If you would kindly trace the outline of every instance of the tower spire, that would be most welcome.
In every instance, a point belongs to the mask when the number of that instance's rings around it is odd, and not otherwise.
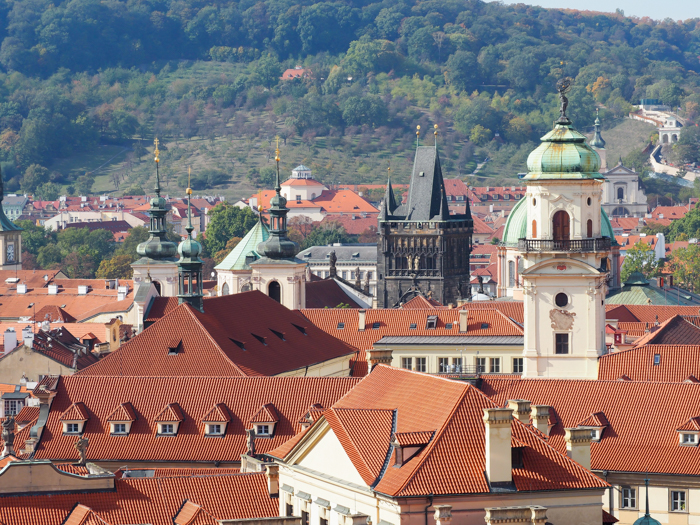
[[[203,311],[203,303],[202,268],[203,262],[199,257],[202,250],[201,245],[192,236],[193,229],[191,218],[191,167],[188,167],[188,186],[186,190],[188,211],[188,220],[186,228],[187,234],[187,238],[179,245],[178,250],[180,257],[178,264],[178,272],[179,276],[178,285],[178,303],[187,302],[199,311]]]
[[[159,156],[160,152],[158,147],[159,143],[159,139],[156,137],[154,140],[155,149],[154,150],[154,158],[156,165],[156,180],[155,191],[157,196],[160,197],[160,192],[159,169]]]
[[[601,122],[599,118],[599,108],[596,108],[595,131],[593,138],[589,144],[593,147],[599,149],[604,149],[606,144],[604,140],[601,135]]]

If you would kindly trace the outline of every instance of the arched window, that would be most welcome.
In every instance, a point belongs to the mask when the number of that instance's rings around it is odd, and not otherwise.
[[[587,236],[588,238],[592,238],[593,236],[593,221],[590,219],[588,219],[587,222]]]
[[[662,143],[667,144],[668,142],[668,135],[665,135],[665,133],[662,137]]]
[[[570,218],[568,213],[563,210],[558,210],[553,217],[553,239],[556,241],[566,241],[570,240]]]
[[[222,287],[222,295],[229,295],[230,293],[229,287],[228,283],[224,283]]]
[[[276,301],[281,303],[281,288],[279,282],[275,281],[271,281],[268,287],[268,296]]]
[[[535,239],[537,238],[537,224],[536,220],[533,220],[532,223],[532,238]]]
[[[508,261],[508,277],[509,287],[514,287],[515,285],[515,265],[514,261],[510,260],[512,261]]]
[[[624,190],[622,187],[618,187],[617,190],[617,199],[624,199]]]

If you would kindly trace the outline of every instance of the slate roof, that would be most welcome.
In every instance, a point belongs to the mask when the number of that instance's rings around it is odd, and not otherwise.
[[[509,399],[524,399],[534,404],[552,406],[558,418],[546,442],[565,454],[564,428],[573,427],[593,413],[603,412],[610,424],[599,441],[591,444],[591,463],[593,470],[671,474],[697,476],[700,471],[700,448],[679,446],[676,429],[689,419],[700,415],[700,384],[630,381],[617,381],[546,379],[509,379],[485,377],[481,386],[481,390],[501,406]],[[653,414],[640,413],[640,407],[653,407]]]
[[[321,262],[328,263],[331,251],[335,251],[338,264],[345,263],[355,263],[359,264],[376,263],[377,259],[377,247],[376,243],[349,243],[338,246],[314,246],[306,249],[298,253],[297,258],[306,262]]]
[[[677,305],[681,306],[696,305],[696,311],[700,305],[700,300],[696,295],[692,295],[683,290],[678,290],[675,288],[671,290],[665,290],[657,286],[652,282],[647,283],[623,285],[622,288],[611,292],[606,299],[606,304],[643,305],[649,304],[656,305]]]
[[[681,345],[647,344],[623,351],[611,353],[600,357],[598,367],[598,380],[614,380],[626,375],[631,381],[686,382],[690,376],[700,377],[700,343],[692,345]],[[658,354],[659,363],[655,365],[655,358]]]
[[[470,384],[382,365],[378,365],[362,382],[325,412],[323,417],[328,423],[365,482],[380,493],[395,497],[453,494],[487,493],[491,491],[485,473],[485,444],[484,409],[497,406]],[[589,489],[605,489],[605,482],[550,446],[529,427],[515,419],[511,425],[513,443],[523,448],[523,467],[512,469],[514,485],[518,491]],[[401,467],[395,467],[393,454],[389,454],[393,433],[433,433],[434,436],[425,447]],[[282,449],[270,453],[278,457],[289,454]]]
[[[238,462],[246,447],[245,431],[254,415],[266,404],[272,403],[279,416],[272,438],[256,440],[256,448],[261,454],[280,445],[300,431],[299,419],[315,402],[329,407],[359,382],[355,378],[266,377],[251,378],[219,377],[141,377],[63,376],[59,380],[46,425],[35,453],[35,459],[74,460],[78,458],[74,436],[64,435],[60,416],[74,404],[82,403],[88,416],[83,435],[91,442],[86,454],[89,460],[195,462]],[[108,420],[117,406],[130,403],[136,416],[128,436],[110,436]],[[212,407],[218,404],[232,416],[223,437],[215,440],[205,437],[203,419],[210,418]],[[157,437],[157,419],[172,421],[182,417],[177,436],[166,439]],[[159,417],[167,406],[177,406],[178,414]],[[18,434],[15,445],[22,443]]]
[[[85,375],[180,376],[274,376],[354,353],[354,349],[315,326],[299,313],[288,309],[259,291],[253,291],[238,294],[209,298],[204,303],[204,314],[187,303],[179,305],[126,343],[81,373]]]
[[[195,501],[211,515],[219,519],[240,519],[278,516],[279,504],[277,499],[269,497],[265,473],[237,474],[219,473],[217,469],[209,469],[211,474],[205,474],[195,468],[196,476],[183,469],[183,475],[176,477],[124,478],[114,480],[115,490],[109,491],[37,495],[23,495],[2,498],[0,509],[0,521],[5,525],[46,525],[69,524],[91,525],[147,523],[154,525],[173,525],[173,520],[187,500]]]

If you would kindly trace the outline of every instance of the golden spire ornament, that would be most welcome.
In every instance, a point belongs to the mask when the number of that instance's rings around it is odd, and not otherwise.
[[[154,141],[155,148],[154,153],[155,159],[154,159],[156,163],[159,163],[159,156],[160,152],[158,147],[159,143],[159,139],[156,137]]]
[[[191,181],[191,166],[188,166],[188,186],[186,190],[187,195],[191,195],[192,194]]]
[[[437,149],[438,130],[438,126],[436,123],[434,126],[434,141],[435,149]]]
[[[420,128],[420,125],[417,125],[416,130],[416,139],[417,149],[419,146]]]

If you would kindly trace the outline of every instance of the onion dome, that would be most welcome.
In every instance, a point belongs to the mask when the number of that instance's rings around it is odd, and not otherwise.
[[[601,162],[599,155],[585,141],[585,136],[573,129],[572,125],[557,123],[552,131],[542,137],[540,146],[530,153],[527,161],[528,173],[523,180],[541,180],[552,179],[569,180],[592,179],[604,179],[603,175],[599,173]]]

